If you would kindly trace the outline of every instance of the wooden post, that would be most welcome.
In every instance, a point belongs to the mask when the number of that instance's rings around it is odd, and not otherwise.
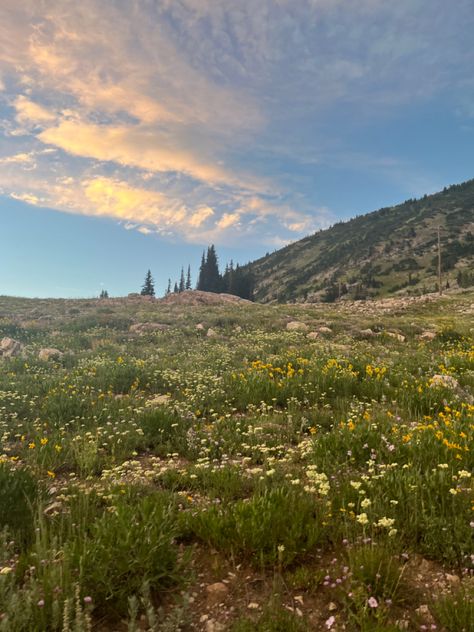
[[[442,295],[441,274],[441,255],[440,234],[440,228],[439,225],[437,230],[438,246],[438,279],[439,293],[440,297]]]

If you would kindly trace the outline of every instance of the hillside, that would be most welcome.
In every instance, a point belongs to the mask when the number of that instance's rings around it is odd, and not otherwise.
[[[463,287],[474,284],[474,179],[464,183],[446,188],[441,192],[363,215],[316,233],[249,264],[249,268],[254,274],[256,286],[255,299],[262,302],[315,301],[332,301],[338,298],[365,298],[389,296],[395,294],[419,294],[437,290],[437,230],[440,226],[443,286],[457,287],[458,279]]]

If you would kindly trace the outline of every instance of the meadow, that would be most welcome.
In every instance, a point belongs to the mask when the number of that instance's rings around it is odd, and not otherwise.
[[[472,632],[474,628],[474,579],[473,575],[474,293],[465,292],[438,299],[326,305],[258,305],[250,303],[194,306],[137,300],[44,301],[0,297],[0,338],[9,337],[22,344],[20,356],[0,358],[0,632],[172,631],[303,632],[310,630]],[[61,351],[40,355],[43,348]]]

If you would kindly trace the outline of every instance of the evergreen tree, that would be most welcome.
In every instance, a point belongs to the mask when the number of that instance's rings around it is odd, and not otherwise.
[[[185,269],[181,268],[181,272],[179,286],[178,290],[180,293],[185,291],[185,283],[184,270]]]
[[[103,289],[100,294],[100,298],[102,299],[106,299],[109,298],[109,295],[107,290]]]
[[[188,265],[187,272],[185,287],[186,290],[191,290],[192,288],[191,274],[191,270],[190,265]]]
[[[197,284],[196,289],[199,290],[203,291],[205,290],[206,280],[206,262],[205,255],[204,251],[203,251]]]
[[[221,277],[219,272],[217,255],[215,249],[214,245],[210,245],[207,251],[207,255],[205,265],[205,279],[206,291],[217,293],[221,291]]]
[[[171,294],[171,280],[169,277],[168,282],[167,289],[165,295],[165,296],[169,296],[167,295]]]
[[[179,292],[179,288],[177,282],[175,282],[173,291],[174,293],[178,293]]]
[[[148,270],[145,279],[141,292],[141,295],[146,296],[155,296],[154,281],[150,270]]]

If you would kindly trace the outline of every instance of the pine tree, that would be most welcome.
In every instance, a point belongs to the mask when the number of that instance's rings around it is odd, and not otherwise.
[[[185,287],[186,290],[191,290],[192,288],[191,274],[191,270],[190,265],[188,265],[187,272]]]
[[[169,277],[168,282],[167,289],[165,294],[167,297],[170,293],[171,295],[171,280]]]
[[[154,281],[150,270],[148,270],[145,279],[141,292],[142,297],[143,296],[155,296]]]
[[[179,288],[177,282],[175,282],[173,291],[174,293],[178,293],[179,292]]]
[[[109,295],[107,290],[103,289],[100,294],[100,298],[102,299],[106,299],[109,298]]]
[[[199,290],[203,291],[205,290],[206,280],[206,263],[205,254],[203,250],[201,261],[196,289]]]
[[[181,268],[181,272],[179,284],[179,293],[184,292],[185,288],[185,283],[184,270],[185,269]]]
[[[219,272],[217,255],[215,249],[214,245],[210,245],[207,251],[207,256],[205,264],[206,282],[206,291],[217,293],[221,291],[221,277]]]

